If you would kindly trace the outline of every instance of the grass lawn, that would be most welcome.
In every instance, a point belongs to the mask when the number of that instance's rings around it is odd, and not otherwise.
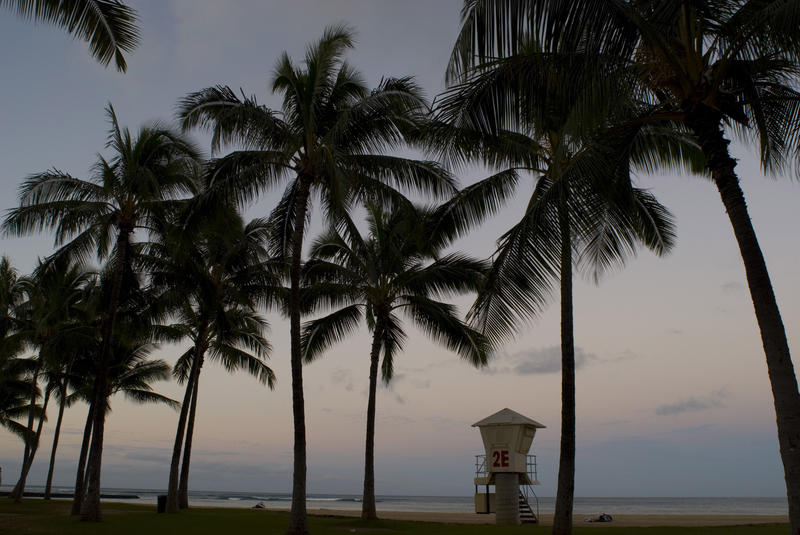
[[[41,500],[29,499],[18,505],[3,497],[0,501],[0,534],[28,535],[91,535],[95,534],[124,535],[153,535],[186,533],[191,535],[284,534],[288,523],[288,513],[243,509],[192,509],[176,515],[156,514],[153,506],[122,504],[103,504],[104,520],[100,524],[83,523],[69,516],[70,503],[66,501],[45,502]],[[465,525],[391,521],[364,522],[346,518],[309,517],[311,535],[342,535],[348,533],[457,535],[522,533],[543,534],[549,533],[549,528],[544,526],[499,527],[488,525]],[[683,528],[644,528],[601,526],[576,526],[574,532],[578,534],[592,533],[599,535],[595,530],[600,528],[602,535],[626,534],[667,535],[758,535],[787,534],[787,525]]]

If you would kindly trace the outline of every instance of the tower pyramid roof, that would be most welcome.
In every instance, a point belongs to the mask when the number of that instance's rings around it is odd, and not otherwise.
[[[522,424],[534,426],[536,428],[545,428],[544,425],[530,418],[516,412],[508,408],[505,408],[473,424],[472,427],[478,427],[515,424]]]

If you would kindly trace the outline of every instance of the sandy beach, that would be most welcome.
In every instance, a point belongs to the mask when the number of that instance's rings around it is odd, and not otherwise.
[[[583,516],[574,516],[575,525],[588,526],[600,528],[612,526],[652,527],[657,526],[682,526],[686,527],[742,525],[788,523],[788,515],[613,515],[613,522],[607,523],[585,523]],[[427,512],[397,511],[378,511],[379,518],[395,520],[467,524],[495,524],[495,514],[486,515],[470,513]],[[317,516],[350,517],[360,517],[360,510],[309,509],[309,514]],[[542,525],[550,525],[552,521],[552,515],[541,515],[541,521]]]

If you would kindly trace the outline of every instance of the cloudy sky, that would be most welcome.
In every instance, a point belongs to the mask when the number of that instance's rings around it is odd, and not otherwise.
[[[762,350],[737,248],[714,186],[696,176],[638,176],[678,217],[678,247],[664,259],[644,253],[597,285],[581,280],[575,290],[578,425],[576,494],[582,496],[776,496],[784,493],[773,410]],[[103,107],[112,101],[122,123],[134,127],[152,119],[171,121],[177,100],[190,91],[220,83],[243,89],[271,106],[278,102],[267,91],[273,64],[284,49],[297,59],[328,23],[346,22],[356,29],[359,43],[349,57],[373,86],[385,75],[415,75],[431,97],[442,89],[444,68],[458,27],[461,0],[366,0],[286,1],[132,0],[141,15],[142,45],[130,58],[127,75],[103,68],[89,58],[85,43],[73,41],[58,29],[25,23],[0,12],[0,209],[14,207],[21,178],[54,167],[83,177],[104,145],[107,128]],[[546,424],[534,440],[543,495],[555,494],[560,405],[558,308],[553,307],[502,350],[486,370],[475,370],[415,332],[397,361],[394,383],[378,393],[377,465],[376,484],[378,494],[470,495],[474,454],[482,452],[479,434],[470,424],[506,406]],[[192,475],[193,489],[289,492],[291,484],[291,409],[287,322],[272,316],[273,364],[279,384],[271,393],[247,376],[230,376],[209,363],[202,378]],[[361,486],[369,340],[364,331],[305,370],[306,384],[310,493],[359,493]],[[785,320],[790,347],[800,344],[800,314],[798,185],[787,176],[764,178],[750,149],[738,144],[732,148]],[[112,487],[165,488],[177,413],[162,407],[139,407],[116,398],[107,424],[103,484]],[[529,183],[507,210],[456,246],[478,256],[489,256],[497,237],[518,217],[531,187]],[[86,407],[78,406],[68,410],[55,479],[58,485],[71,485]],[[51,238],[42,236],[20,239],[0,238],[0,248],[24,273],[51,250]],[[5,432],[0,435],[0,461],[6,486],[18,475],[22,445]],[[50,435],[45,432],[42,454],[28,481],[43,484]],[[248,209],[251,217],[266,213],[277,198],[273,193]],[[179,350],[163,346],[157,356],[172,362]],[[176,397],[182,395],[176,385],[163,383],[157,389]],[[460,177],[464,185],[481,178],[477,169]]]

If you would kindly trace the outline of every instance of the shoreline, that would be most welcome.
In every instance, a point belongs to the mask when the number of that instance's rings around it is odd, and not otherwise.
[[[615,513],[611,510],[606,510],[613,516],[613,521],[607,523],[585,522],[586,514],[574,514],[573,519],[574,527],[586,526],[594,528],[613,527],[705,527],[788,524],[788,514],[760,513],[676,513],[655,512]],[[473,512],[431,511],[382,509],[378,503],[378,515],[379,519],[413,522],[478,525],[495,525],[495,514],[477,514]],[[360,518],[360,506],[351,508],[322,507],[317,506],[307,508],[309,516],[337,518]],[[237,507],[230,503],[221,504],[195,503],[191,509],[204,509],[247,510],[253,508],[240,503]],[[142,503],[138,500],[120,499],[115,496],[103,501],[109,504],[116,503],[155,508],[155,503]],[[540,514],[540,525],[548,526],[552,525],[552,514]],[[290,508],[284,506],[268,507],[262,511],[288,513]],[[60,497],[53,501],[67,501]]]
[[[728,514],[622,514],[613,516],[613,521],[608,523],[584,523],[584,516],[574,515],[574,525],[600,528],[617,526],[624,527],[701,527],[768,524],[788,524],[788,515]],[[460,524],[495,524],[495,514],[487,514],[442,512],[386,511],[378,510],[378,518],[391,520]],[[323,508],[307,509],[310,516],[356,518],[360,516],[360,511]],[[540,515],[540,525],[552,525],[552,514]],[[263,509],[267,511],[275,511],[288,512],[288,509]]]

